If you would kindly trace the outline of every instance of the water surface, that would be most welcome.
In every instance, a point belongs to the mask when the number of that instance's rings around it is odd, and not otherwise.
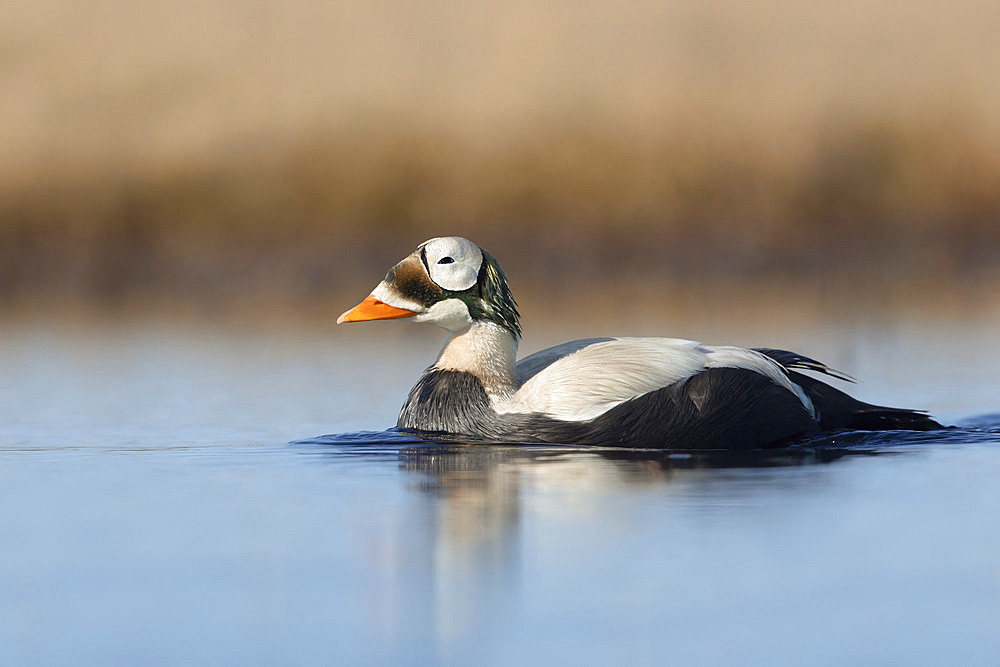
[[[1000,393],[993,379],[1000,365],[984,329],[869,330],[785,340],[744,339],[731,342],[793,346],[865,379],[853,392],[863,399],[929,409],[959,428],[936,434],[847,434],[763,458],[588,450],[554,447],[482,447],[423,442],[387,431],[409,387],[441,343],[435,336],[403,327],[374,338],[371,328],[317,335],[130,325],[84,331],[25,326],[5,329],[0,361],[0,664],[334,663],[505,664],[550,661],[586,664],[759,664],[794,663],[997,664],[1000,653]]]

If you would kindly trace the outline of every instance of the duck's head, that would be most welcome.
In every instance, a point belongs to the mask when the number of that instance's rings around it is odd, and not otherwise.
[[[491,322],[504,328],[517,340],[520,336],[519,316],[504,274],[495,258],[469,240],[459,237],[432,238],[419,246],[414,252],[391,268],[384,279],[363,302],[338,317],[338,323],[386,319],[409,318],[413,321],[432,323],[454,333],[461,333],[477,322]]]

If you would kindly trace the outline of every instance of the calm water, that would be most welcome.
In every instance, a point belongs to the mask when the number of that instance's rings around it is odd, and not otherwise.
[[[7,326],[0,350],[0,664],[346,664],[364,662],[479,664],[734,664],[999,664],[1000,655],[1000,361],[994,332],[985,327],[870,327],[703,340],[795,347],[866,380],[852,391],[864,399],[927,409],[962,428],[937,435],[846,437],[766,460],[706,459],[550,448],[492,448],[433,445],[386,432],[408,388],[441,344],[437,335],[414,326],[339,328],[321,336],[134,325],[82,331],[50,326]],[[561,339],[556,333],[524,351]]]

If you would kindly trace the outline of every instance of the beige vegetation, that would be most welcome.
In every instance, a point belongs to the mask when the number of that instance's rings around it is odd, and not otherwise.
[[[431,235],[461,232],[498,254],[521,294],[556,289],[569,305],[626,291],[660,299],[665,308],[684,308],[719,289],[845,307],[983,307],[1000,289],[1000,5],[982,0],[875,5],[863,2],[503,2],[238,2],[178,0],[20,3],[0,0],[0,296],[10,307],[52,299],[112,304],[194,302],[216,313],[222,305],[325,302],[367,288],[390,261]]]

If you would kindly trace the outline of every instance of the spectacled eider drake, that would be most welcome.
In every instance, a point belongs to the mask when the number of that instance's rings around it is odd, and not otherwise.
[[[457,236],[429,239],[391,269],[368,298],[339,317],[338,323],[401,318],[434,324],[450,332],[448,340],[438,358],[413,387],[399,415],[396,427],[483,441],[534,442],[642,448],[701,449],[751,449],[780,446],[806,434],[837,429],[884,430],[930,430],[942,427],[922,412],[866,404],[800,371],[807,370],[846,380],[850,378],[808,357],[782,350],[703,345],[692,341],[668,338],[593,338],[564,343],[515,361],[521,331],[516,304],[497,259],[468,240]]]

